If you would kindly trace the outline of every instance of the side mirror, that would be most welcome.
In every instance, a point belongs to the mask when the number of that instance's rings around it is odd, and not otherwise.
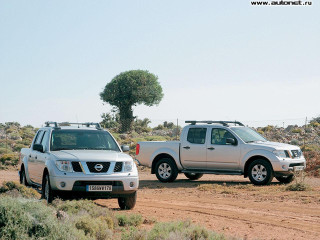
[[[42,150],[44,150],[43,147],[43,145],[39,144],[34,144],[33,146],[33,150],[41,152],[45,152]]]
[[[130,149],[128,145],[121,145],[121,148],[123,152],[128,152]]]
[[[227,144],[236,145],[236,142],[234,138],[227,138],[226,141]]]

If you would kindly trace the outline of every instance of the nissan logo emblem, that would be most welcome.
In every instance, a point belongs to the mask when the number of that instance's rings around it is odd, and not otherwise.
[[[94,167],[96,171],[100,172],[103,168],[103,165],[101,164],[96,164]]]

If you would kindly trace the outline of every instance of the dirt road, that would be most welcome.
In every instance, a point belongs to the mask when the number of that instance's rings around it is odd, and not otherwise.
[[[295,192],[285,191],[285,186],[281,185],[274,181],[271,186],[263,187],[257,187],[250,184],[248,180],[238,176],[226,176],[206,175],[198,181],[189,181],[181,174],[174,183],[161,183],[157,181],[155,175],[152,175],[148,172],[140,172],[140,187],[137,204],[133,210],[128,212],[140,213],[148,219],[155,219],[159,221],[190,220],[197,224],[205,226],[211,230],[231,236],[247,239],[320,239],[320,179],[307,179],[306,181],[313,186],[313,190],[305,192]],[[98,200],[97,203],[103,205],[113,208],[118,208],[116,200]]]
[[[206,175],[198,181],[189,181],[181,174],[174,183],[159,183],[155,176],[143,170],[140,174],[140,188],[136,207],[127,213],[139,213],[147,219],[161,221],[188,220],[219,233],[223,233],[227,235],[247,239],[320,239],[320,179],[312,178],[306,179],[307,183],[311,185],[313,189],[309,191],[297,192],[286,191],[284,186],[275,181],[269,186],[257,187],[250,184],[248,180],[238,176],[226,176]],[[4,180],[18,180],[16,172],[8,171],[0,171],[0,182]],[[96,200],[97,204],[118,210],[117,200]]]

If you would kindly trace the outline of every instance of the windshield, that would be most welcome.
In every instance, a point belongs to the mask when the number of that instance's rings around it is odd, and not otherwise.
[[[258,133],[250,128],[246,127],[232,127],[231,129],[245,142],[247,143],[261,141],[268,141]]]
[[[53,130],[51,138],[50,147],[51,151],[68,150],[77,150],[81,149],[96,150],[105,150],[120,151],[120,150],[116,143],[109,133],[105,131],[91,130]]]

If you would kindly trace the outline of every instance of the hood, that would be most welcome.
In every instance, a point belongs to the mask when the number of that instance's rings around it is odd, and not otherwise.
[[[88,161],[129,161],[133,159],[128,155],[121,152],[102,150],[62,150],[60,151],[52,151],[51,154],[55,156],[58,159],[67,160]]]
[[[268,142],[270,141],[265,142],[259,141],[260,142],[256,142],[248,143],[248,145],[249,145],[257,147],[261,147],[267,149],[271,151],[276,150],[294,150],[301,149],[297,146],[296,146],[288,144],[276,142]]]

